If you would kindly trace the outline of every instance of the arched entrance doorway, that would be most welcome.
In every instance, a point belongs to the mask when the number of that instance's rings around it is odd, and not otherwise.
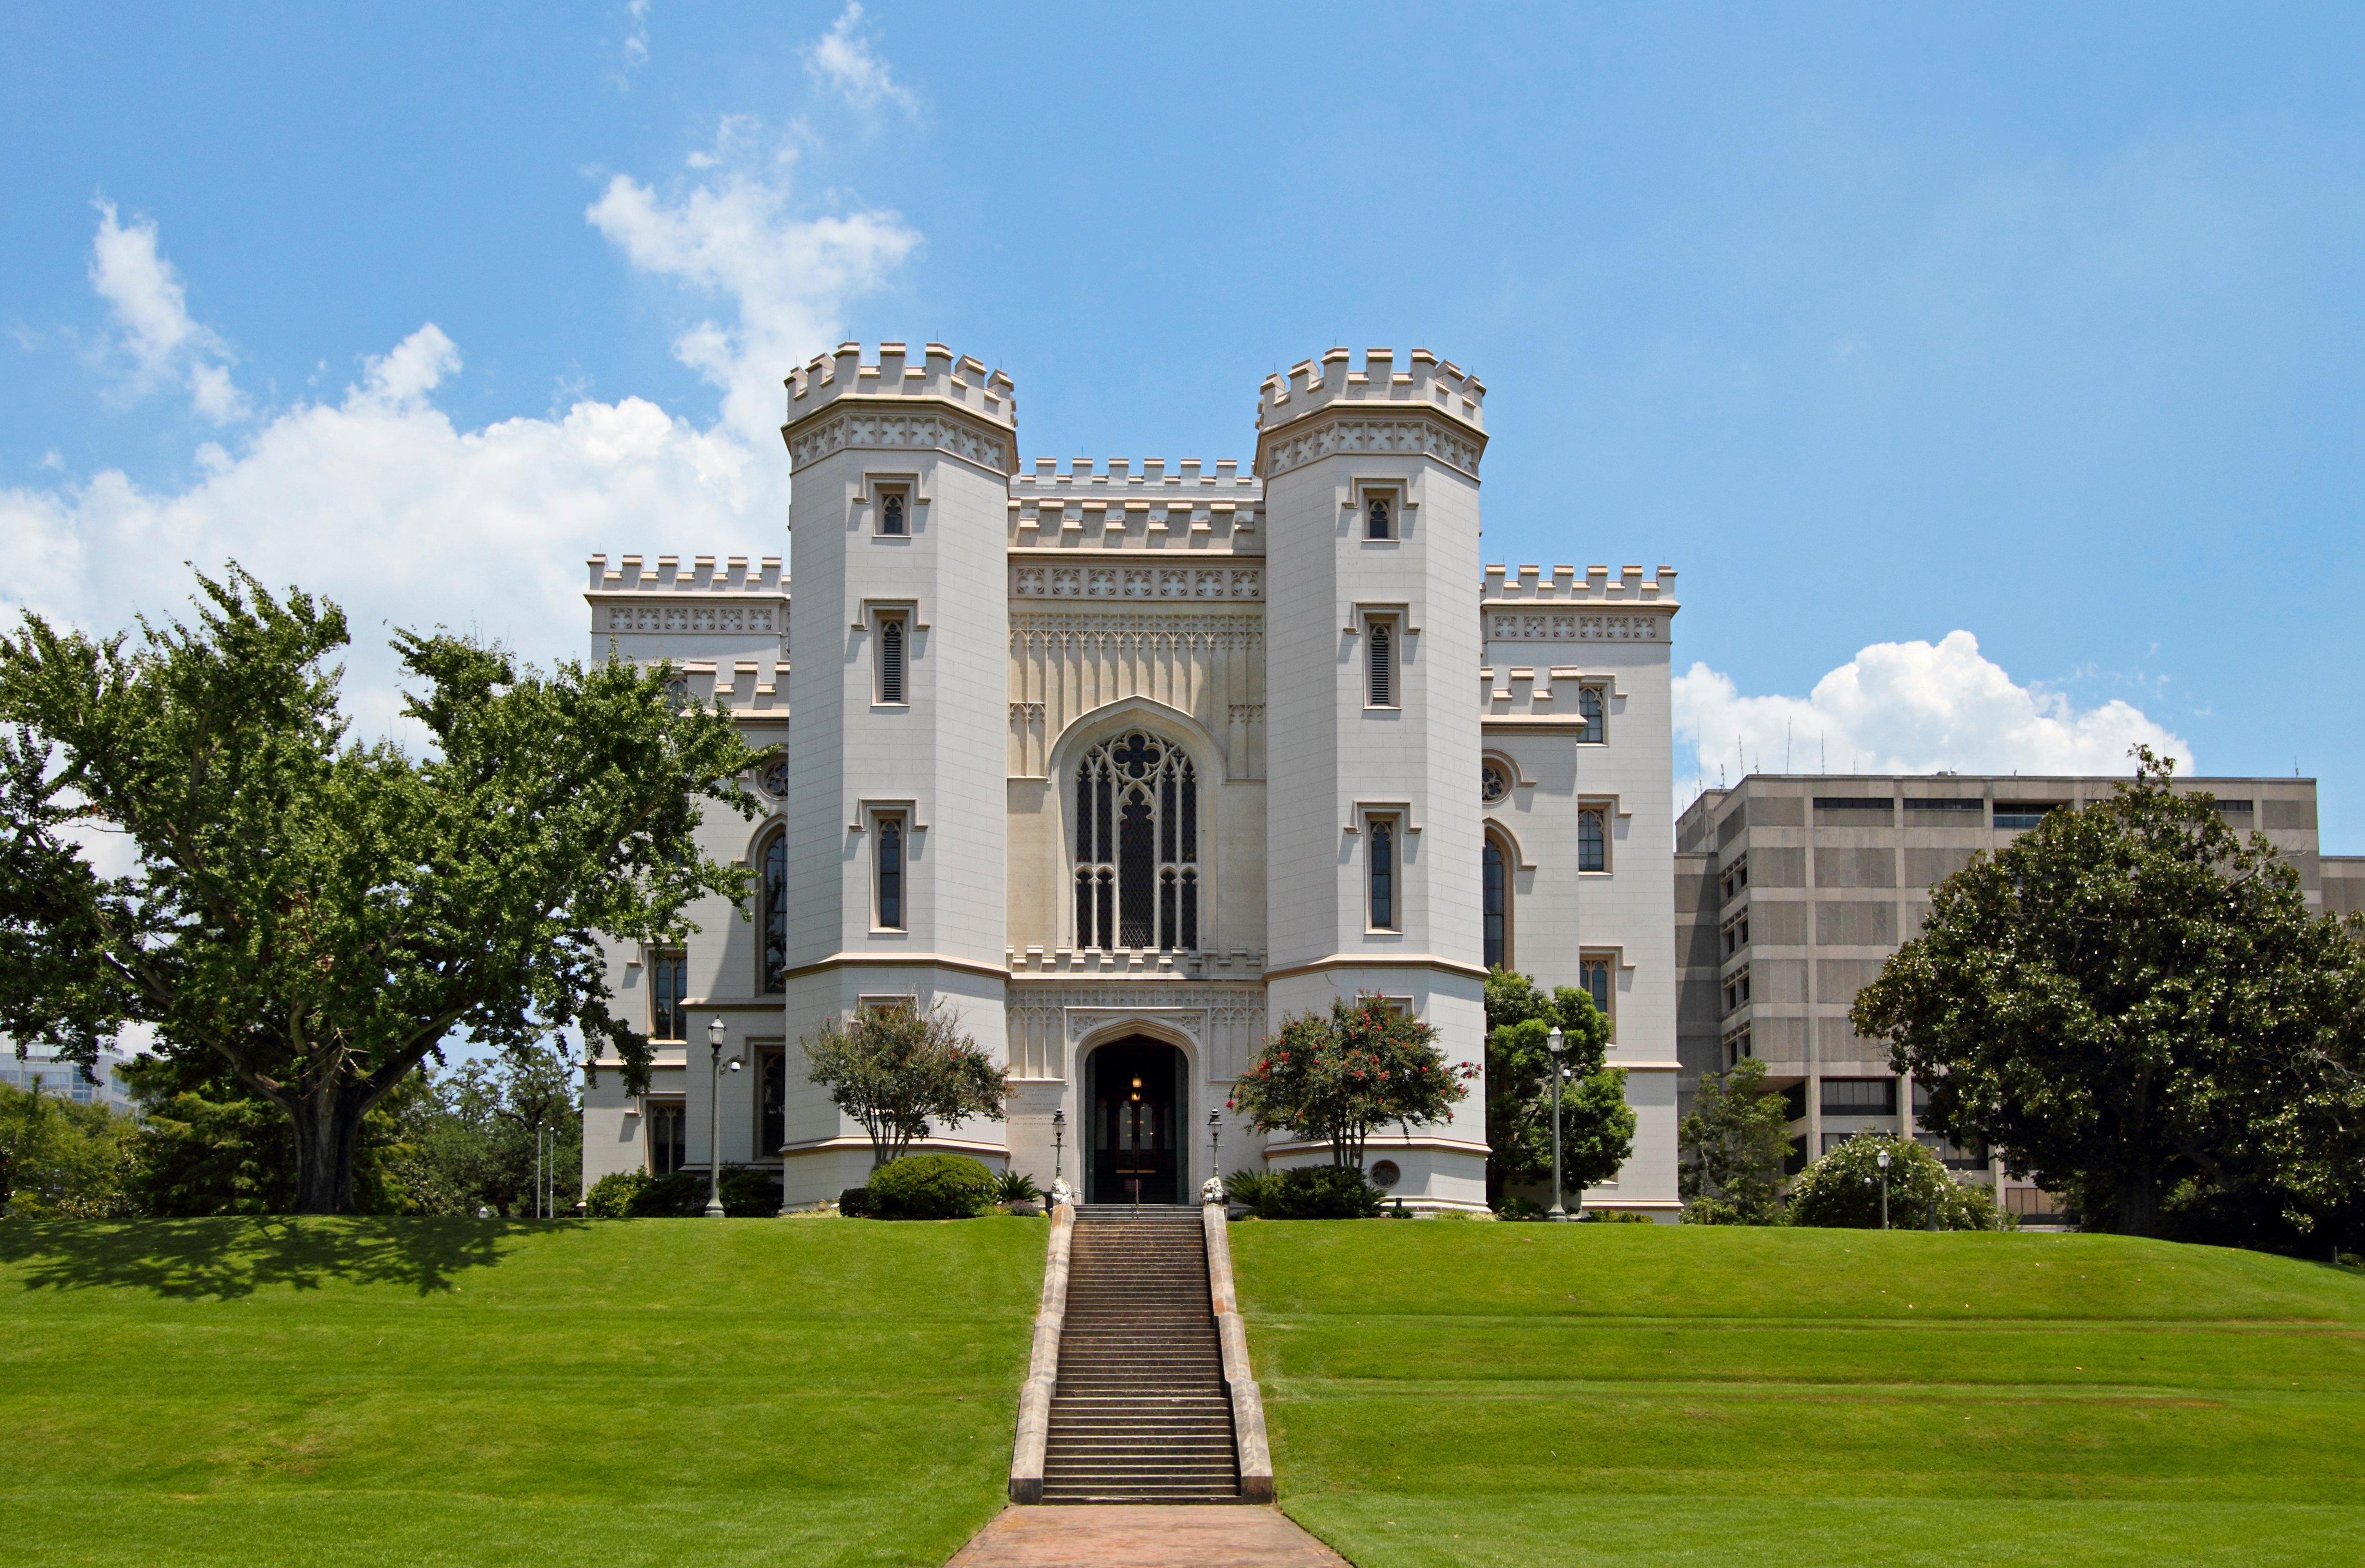
[[[1184,1078],[1186,1058],[1176,1047],[1142,1036],[1131,1036],[1097,1047],[1087,1059],[1085,1098],[1090,1132],[1085,1202],[1172,1204],[1181,1202],[1182,1152],[1188,1109]]]

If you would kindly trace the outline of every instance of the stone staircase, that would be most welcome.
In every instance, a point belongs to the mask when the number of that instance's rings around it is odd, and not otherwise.
[[[1210,1295],[1206,1244],[1198,1208],[1091,1204],[1077,1209],[1066,1301],[1043,1471],[1043,1500],[1048,1503],[1197,1503],[1239,1501],[1239,1485],[1233,1422]]]

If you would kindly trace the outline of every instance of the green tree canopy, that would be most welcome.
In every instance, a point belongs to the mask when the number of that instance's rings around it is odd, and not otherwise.
[[[2298,875],[2260,834],[2244,843],[2225,825],[2210,795],[2174,790],[2171,764],[2138,748],[2138,774],[2108,801],[2048,814],[2041,824],[1936,886],[1922,935],[1903,946],[1857,996],[1851,1017],[1858,1034],[1890,1041],[1893,1063],[1930,1091],[1924,1119],[1961,1144],[1991,1146],[2017,1174],[2069,1197],[2087,1226],[2113,1231],[2278,1241],[2365,1239],[2365,925],[2309,915]]]
[[[1309,1013],[1289,1016],[1235,1081],[1229,1105],[1260,1132],[1283,1131],[1331,1148],[1334,1165],[1362,1169],[1364,1147],[1373,1128],[1395,1122],[1408,1133],[1412,1123],[1441,1120],[1468,1092],[1466,1081],[1479,1073],[1475,1066],[1452,1067],[1435,1045],[1438,1030],[1378,996],[1362,996],[1352,1002],[1335,997],[1328,1016]]]
[[[1562,1182],[1572,1194],[1615,1176],[1631,1153],[1637,1121],[1625,1095],[1625,1070],[1605,1065],[1612,1027],[1585,991],[1563,985],[1547,993],[1525,974],[1496,969],[1487,978],[1485,993],[1487,1023],[1486,1099],[1489,1200],[1499,1204],[1508,1185],[1550,1182],[1552,1159],[1550,1030],[1556,1025],[1563,1030]]]
[[[1753,1057],[1741,1058],[1727,1074],[1703,1074],[1695,1092],[1692,1110],[1679,1124],[1679,1189],[1687,1223],[1770,1225],[1781,1219],[1779,1187],[1788,1153],[1788,1115],[1781,1094],[1766,1092],[1765,1063]]]
[[[647,1039],[609,1011],[600,933],[631,943],[678,940],[697,897],[745,898],[748,873],[705,857],[693,842],[702,801],[755,812],[736,777],[757,762],[722,708],[685,708],[667,693],[671,669],[564,663],[546,676],[468,638],[398,632],[393,641],[417,687],[405,705],[432,742],[428,755],[347,740],[331,655],[348,641],[342,612],[297,591],[280,600],[234,565],[223,583],[202,578],[196,618],[96,640],[29,616],[0,646],[0,720],[16,730],[7,746],[0,952],[30,961],[0,964],[0,1033],[52,1041],[84,1059],[127,1020],[151,1024],[163,1054],[215,1058],[293,1122],[299,1212],[352,1210],[355,1147],[367,1112],[457,1029],[499,1050],[519,1050],[571,1027],[621,1055],[628,1082],[646,1081]],[[101,879],[71,842],[75,823],[122,833],[137,860],[130,874]]]
[[[960,1031],[958,1014],[939,1002],[924,1012],[903,1007],[865,1007],[848,1024],[827,1018],[816,1034],[801,1041],[809,1064],[809,1081],[827,1088],[834,1104],[863,1123],[872,1145],[875,1169],[902,1157],[913,1140],[928,1138],[933,1126],[953,1124],[974,1117],[1003,1121],[1008,1090],[1005,1070]]]

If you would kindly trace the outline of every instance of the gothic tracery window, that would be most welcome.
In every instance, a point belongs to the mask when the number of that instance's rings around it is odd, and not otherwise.
[[[1148,732],[1132,731],[1094,746],[1078,764],[1074,788],[1076,942],[1082,948],[1190,950],[1198,948],[1200,876],[1197,854],[1198,808],[1195,768],[1182,748]]]
[[[760,855],[761,877],[758,891],[760,901],[761,991],[768,995],[783,991],[786,967],[786,858],[784,832],[774,832],[766,842]]]

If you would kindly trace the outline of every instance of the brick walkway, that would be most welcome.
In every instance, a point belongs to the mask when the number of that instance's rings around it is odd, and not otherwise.
[[[1351,1564],[1273,1508],[1237,1505],[1160,1506],[1101,1505],[1007,1507],[953,1558],[947,1568],[1349,1568]]]

